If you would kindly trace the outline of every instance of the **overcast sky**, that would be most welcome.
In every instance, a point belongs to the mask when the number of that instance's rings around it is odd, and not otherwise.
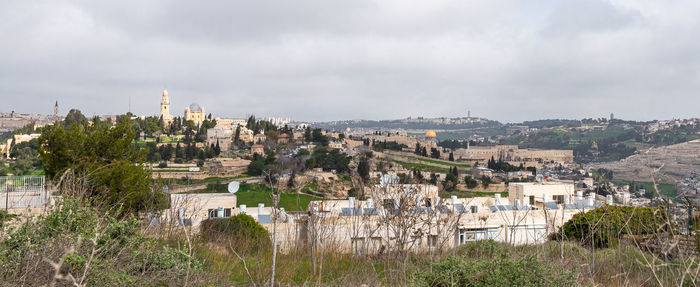
[[[211,1],[0,1],[0,110],[50,114],[57,99],[64,115],[69,108],[80,108],[86,115],[125,113],[129,107],[136,114],[157,115],[163,87],[169,90],[172,111],[180,116],[185,107],[194,101],[216,116],[241,117],[251,113],[261,116],[287,116],[297,120],[382,119],[413,117],[465,116],[469,108],[473,115],[508,122],[548,118],[606,117],[613,111],[618,118],[643,120],[700,117],[700,1],[599,1],[595,0],[509,1],[490,0],[466,1],[349,0]]]

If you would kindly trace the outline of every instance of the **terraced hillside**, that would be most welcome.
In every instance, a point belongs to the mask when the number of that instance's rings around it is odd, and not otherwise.
[[[619,161],[593,164],[592,167],[597,168],[604,168],[613,170],[615,179],[629,181],[651,181],[652,174],[656,169],[656,180],[667,183],[674,184],[680,179],[691,176],[694,173],[700,172],[700,140],[694,140],[686,142],[662,147],[646,149]]]

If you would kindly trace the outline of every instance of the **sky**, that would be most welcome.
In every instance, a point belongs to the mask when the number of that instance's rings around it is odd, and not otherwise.
[[[286,117],[301,121],[364,119],[393,119],[409,117],[463,117],[467,114],[507,122],[553,118],[576,119],[606,117],[613,112],[617,118],[641,120],[700,117],[700,0],[641,1],[557,0],[544,1],[458,0],[409,1],[405,0],[185,1],[132,0],[114,1],[0,1],[0,112],[52,114],[54,102],[58,101],[63,115],[71,108],[79,108],[85,115],[134,113],[141,115],[158,115],[162,89],[168,88],[173,113],[180,116],[186,106],[195,101],[216,117],[243,117],[247,115]]]

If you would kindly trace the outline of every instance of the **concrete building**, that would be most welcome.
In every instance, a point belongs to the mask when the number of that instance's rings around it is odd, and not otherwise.
[[[19,144],[24,142],[28,142],[34,139],[38,139],[41,135],[42,134],[38,134],[34,133],[35,134],[23,134],[15,135],[13,136],[14,140],[13,145]]]
[[[246,127],[247,121],[244,119],[221,118],[215,118],[215,119],[217,123],[217,126],[222,125],[224,125],[230,127],[234,129],[238,126]]]
[[[290,138],[288,134],[287,133],[283,133],[278,136],[277,142],[281,144],[285,144],[289,142],[289,138]]]
[[[9,159],[10,155],[13,145],[21,143],[30,141],[33,139],[38,139],[42,134],[21,134],[19,135],[14,135],[12,139],[7,139],[5,143],[0,144],[0,159]]]
[[[343,142],[337,141],[330,141],[328,145],[329,149],[335,149],[342,150],[343,148]]]
[[[252,155],[258,153],[256,154],[263,156],[265,155],[264,150],[264,146],[260,144],[256,144],[252,146],[250,151]]]
[[[207,130],[207,146],[216,145],[218,142],[222,152],[230,149],[232,139],[233,139],[234,130],[226,127],[217,125],[216,127]]]
[[[239,140],[244,142],[247,143],[252,143],[254,139],[254,135],[252,130],[250,130],[243,126],[241,126],[240,129]],[[234,137],[235,135],[235,129],[234,131]]]
[[[233,214],[237,204],[237,198],[234,194],[228,193],[212,193],[210,194],[199,193],[195,194],[170,194],[170,206],[161,219],[171,225],[177,225],[182,224],[196,226],[200,225],[202,220],[219,217],[229,217]]]
[[[260,144],[265,142],[267,138],[266,138],[265,134],[261,133],[255,134],[253,137],[253,142],[256,144]]]
[[[571,204],[575,199],[575,191],[573,183],[554,182],[528,182],[524,183],[509,183],[509,202],[515,202],[519,200],[520,203],[541,208],[547,202],[555,202],[558,204]]]
[[[5,159],[9,159],[12,145],[12,139],[7,139],[6,143],[0,144],[0,158]]]
[[[416,253],[434,250],[446,250],[471,241],[490,239],[515,245],[544,243],[550,234],[576,214],[603,205],[590,197],[585,200],[576,200],[570,204],[561,204],[545,199],[545,204],[531,205],[518,199],[514,202],[497,194],[493,197],[459,198],[453,197],[444,199],[437,196],[437,187],[426,185],[390,185],[373,187],[366,200],[362,201],[356,199],[312,201],[308,208],[311,215],[298,215],[291,219],[278,220],[277,232],[280,236],[277,243],[284,249],[312,242],[322,236],[321,244],[338,251],[367,254],[401,250]],[[516,197],[515,191],[509,191],[509,197]],[[263,224],[268,230],[273,227],[269,224]]]

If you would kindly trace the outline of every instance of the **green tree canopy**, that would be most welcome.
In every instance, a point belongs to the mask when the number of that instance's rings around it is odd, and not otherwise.
[[[575,215],[560,228],[559,232],[552,234],[552,239],[558,239],[562,237],[574,240],[578,240],[585,244],[592,244],[597,247],[602,248],[608,247],[616,245],[618,240],[625,234],[638,235],[651,235],[663,232],[673,227],[673,221],[663,206],[654,208],[644,207],[620,206],[608,206],[600,208],[594,209],[584,213],[579,213]]]
[[[55,125],[46,127],[39,139],[39,158],[48,178],[59,181],[65,173],[85,179],[86,189],[79,194],[95,205],[110,207],[121,204],[125,213],[152,211],[165,208],[168,199],[160,190],[152,185],[151,172],[143,167],[147,151],[140,149],[133,143],[135,133],[128,118],[122,117],[115,127],[100,124],[76,123],[67,126]]]
[[[71,109],[64,119],[64,126],[68,127],[75,124],[81,125],[85,125],[88,121],[86,117],[82,114],[80,110],[75,109]]]

